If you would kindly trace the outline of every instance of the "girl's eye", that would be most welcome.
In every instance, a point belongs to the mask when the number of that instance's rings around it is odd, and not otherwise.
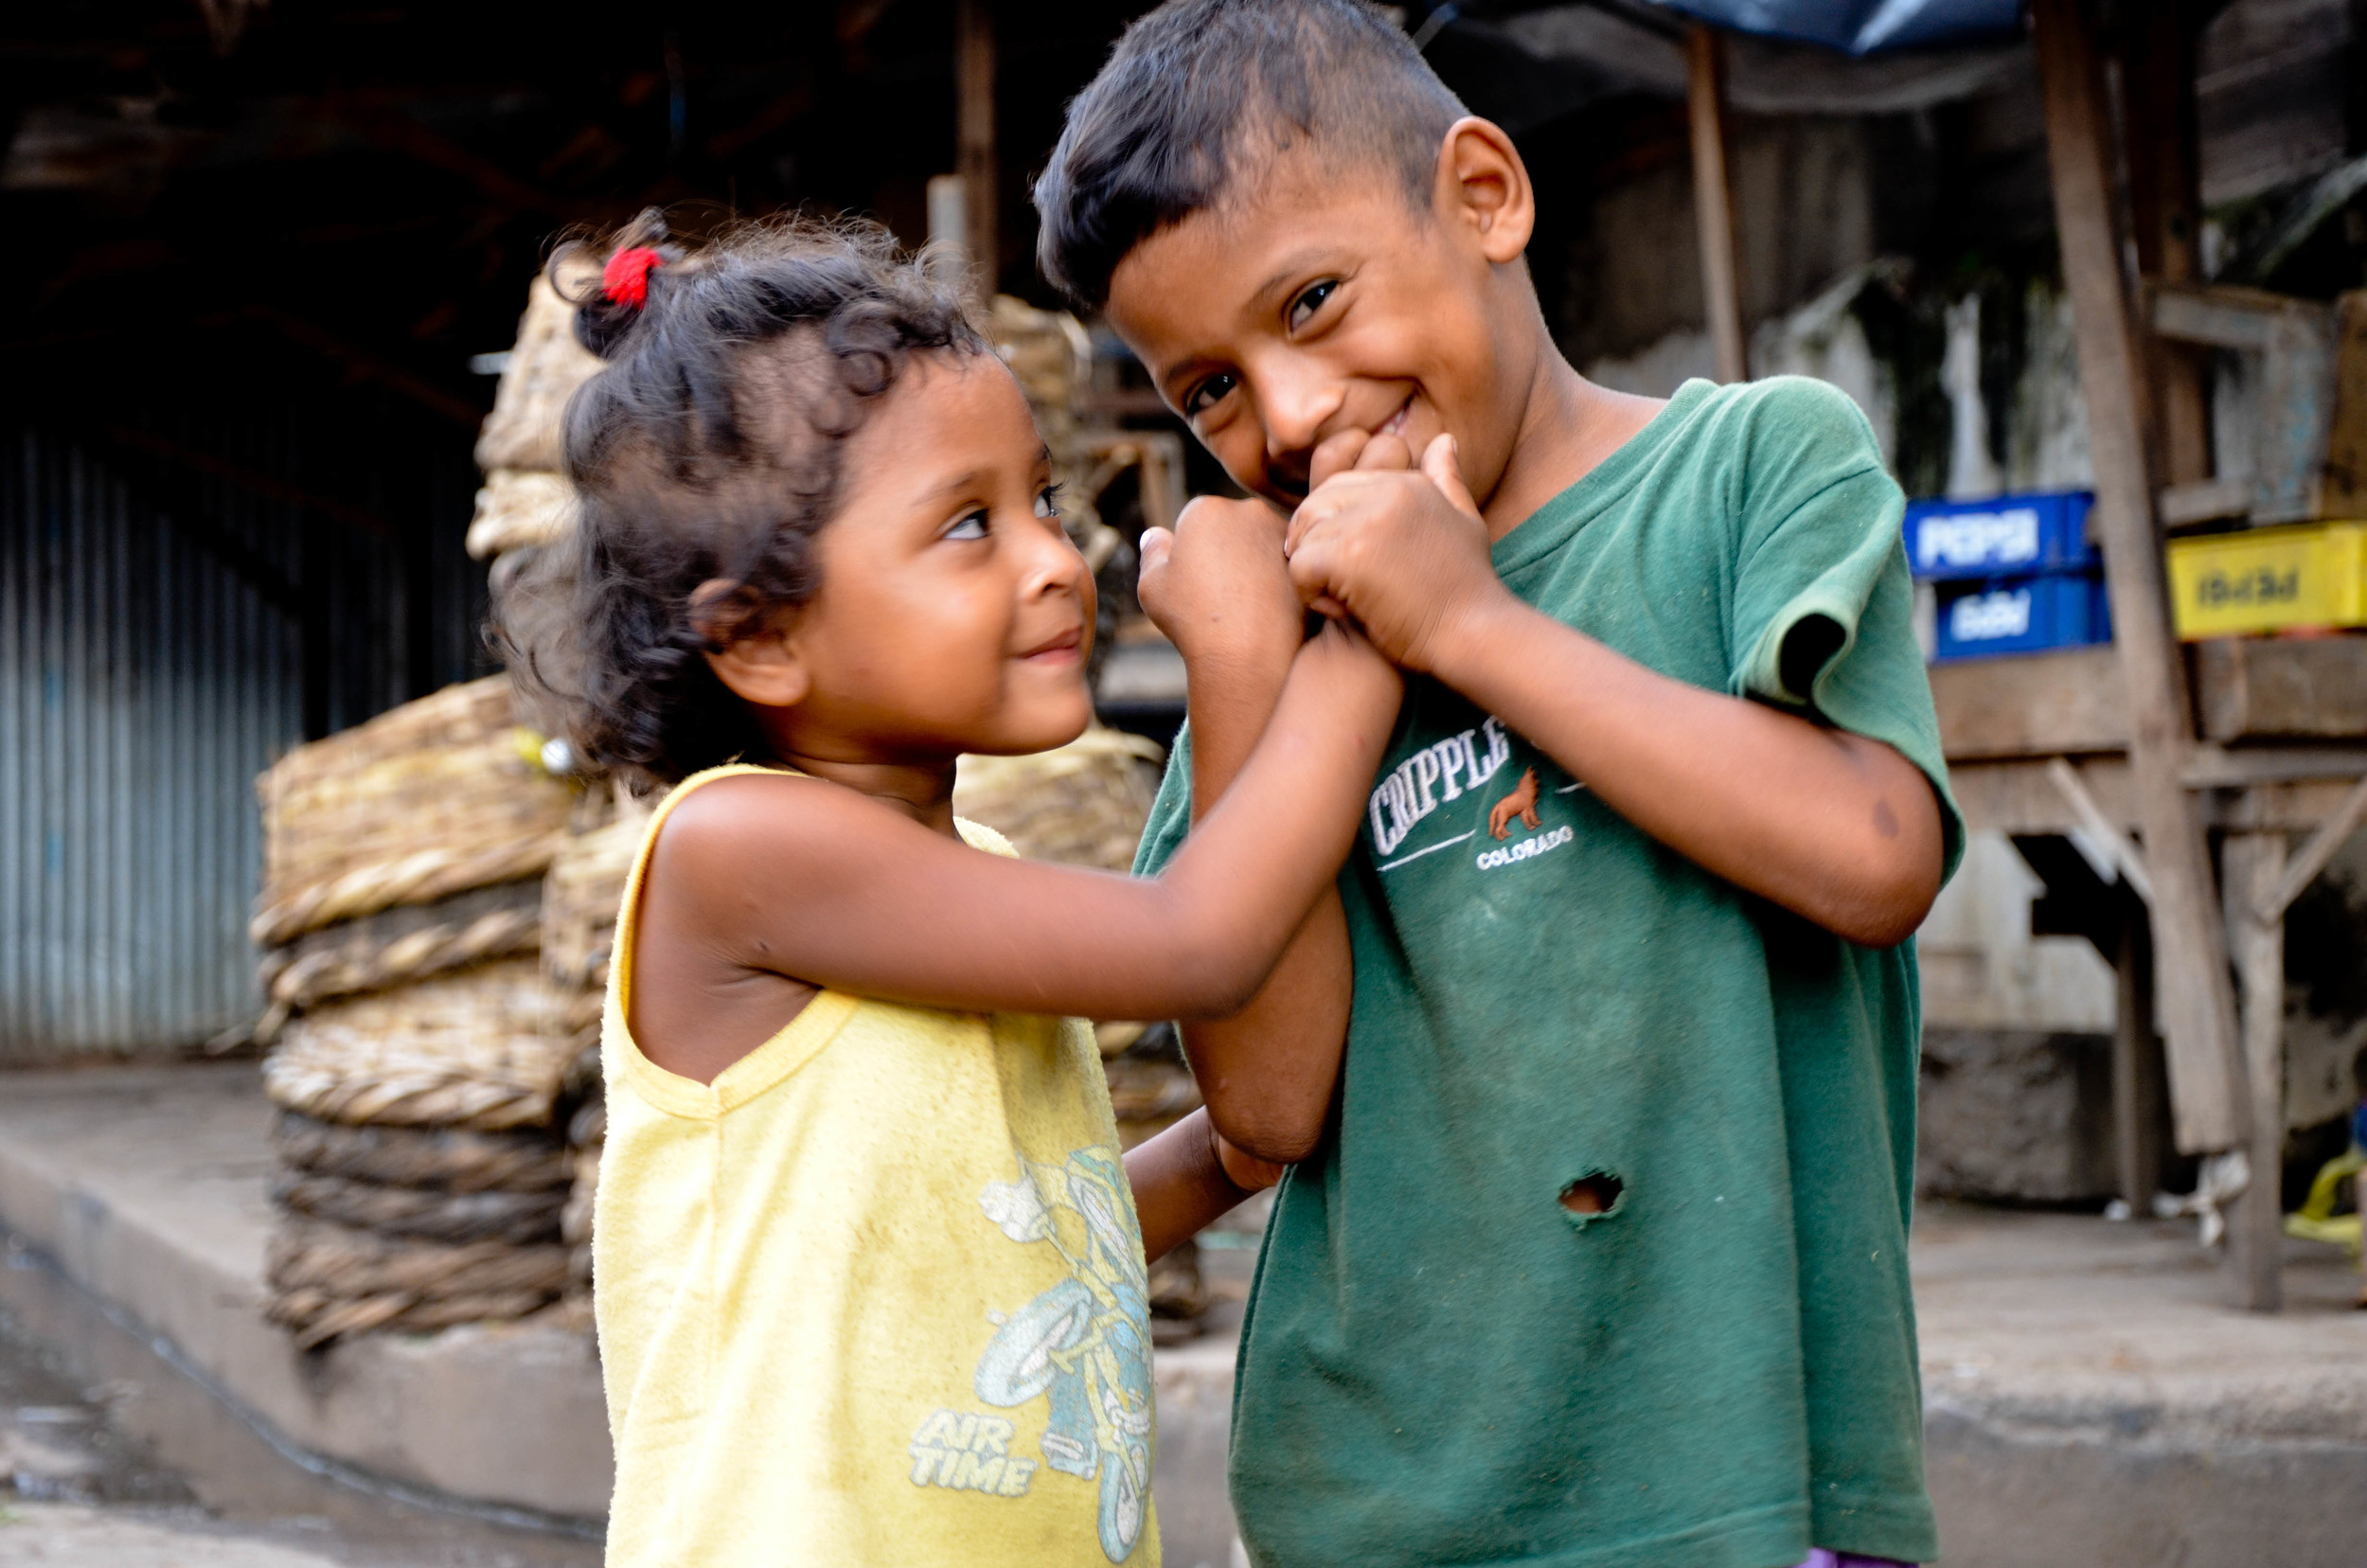
[[[961,541],[983,540],[988,536],[988,521],[987,511],[983,508],[966,515],[948,527],[940,537],[947,540]]]
[[[1305,326],[1328,299],[1338,287],[1338,279],[1326,279],[1312,285],[1303,292],[1290,304],[1287,317],[1289,327],[1293,330]]]
[[[1236,377],[1228,372],[1219,372],[1196,384],[1184,397],[1182,411],[1186,419],[1196,418],[1227,397],[1237,384]]]
[[[1047,485],[1037,497],[1036,516],[1044,519],[1056,519],[1060,516],[1059,500],[1062,489],[1059,483]]]

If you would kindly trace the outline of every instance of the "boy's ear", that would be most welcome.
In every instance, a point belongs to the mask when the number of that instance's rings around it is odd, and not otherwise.
[[[802,701],[811,688],[811,674],[798,648],[792,627],[750,622],[743,586],[725,579],[711,579],[693,592],[690,609],[692,625],[707,646],[703,656],[720,681],[740,700],[765,707],[788,708]]]
[[[1448,129],[1440,149],[1434,198],[1441,216],[1470,232],[1489,262],[1505,265],[1521,258],[1532,235],[1535,222],[1534,191],[1524,166],[1508,134],[1491,121],[1466,116]]]

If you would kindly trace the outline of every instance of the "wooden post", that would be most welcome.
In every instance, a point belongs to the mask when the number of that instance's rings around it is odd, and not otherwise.
[[[2196,20],[2191,0],[2160,0],[2132,13],[2124,74],[2132,228],[2141,275],[2172,285],[2202,282],[2199,254],[2198,136],[2196,88]],[[2212,459],[2206,372],[2208,350],[2193,345],[2162,341],[2147,333],[2156,393],[2155,417],[2160,477],[2169,486],[2198,484],[2212,477]]]
[[[1717,379],[1729,384],[1749,379],[1743,325],[1733,200],[1728,171],[1728,141],[1724,97],[1723,37],[1710,26],[1691,24],[1686,32],[1690,136],[1703,291]]]
[[[2114,636],[2129,715],[2136,814],[2152,885],[2153,934],[2179,1148],[2190,1151],[2219,1150],[2243,1142],[2245,1077],[2238,1054],[2224,935],[2203,827],[2180,776],[2194,736],[2183,661],[2172,636],[2142,413],[2146,402],[2114,219],[2111,145],[2092,22],[2077,0],[2033,0],[2036,41],[2045,107],[2054,201],[2066,284],[2071,297],[2096,484],[2095,527],[2106,557]]]
[[[2241,986],[2242,1028],[2251,1114],[2247,1141],[2250,1180],[2230,1227],[2243,1304],[2254,1310],[2272,1312],[2281,1309],[2283,1240],[2281,1197],[2285,1123],[2283,1029],[2285,991],[2283,918],[2262,918],[2260,907],[2270,900],[2284,874],[2287,849],[2282,833],[2231,833],[2223,846],[2229,928]]]
[[[967,246],[981,295],[990,300],[996,292],[999,276],[995,88],[995,34],[989,0],[958,0],[956,53],[957,104],[957,170],[966,185]]]
[[[2162,1094],[2160,1050],[2155,1035],[2151,946],[2145,909],[2133,897],[2124,896],[2116,959],[2117,1002],[2113,1041],[2112,1092],[2118,1190],[2136,1218],[2147,1214],[2161,1183],[2162,1160],[2157,1121]]]

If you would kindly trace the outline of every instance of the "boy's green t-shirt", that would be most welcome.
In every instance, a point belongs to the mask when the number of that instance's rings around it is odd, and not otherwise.
[[[1535,747],[1445,686],[1413,679],[1342,886],[1355,954],[1355,997],[1336,1114],[1320,1146],[1280,1186],[1238,1354],[1231,1485],[1244,1541],[1260,1565],[1552,1563],[1623,1568],[1786,1568],[1816,1547],[1924,1562],[1937,1554],[1923,1476],[1918,1365],[1906,1256],[1920,1017],[1913,944],[1879,952],[1847,943],[1736,888],[1633,829]],[[1913,621],[1898,492],[1857,408],[1824,383],[1787,378],[1730,388],[1689,383],[1640,435],[1494,545],[1496,570],[1521,598],[1654,669],[1702,687],[1762,698],[1892,744],[1929,775],[1942,801],[1950,870],[1962,842]],[[1178,743],[1137,865],[1158,868],[1188,826],[1188,734]],[[1582,1221],[1562,1205],[1564,1189],[1593,1175],[1618,1184],[1611,1212]],[[1702,757],[1703,768],[1749,769],[1749,757]]]

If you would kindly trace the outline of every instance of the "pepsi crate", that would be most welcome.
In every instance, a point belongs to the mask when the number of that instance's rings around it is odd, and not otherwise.
[[[2098,564],[2101,558],[2086,538],[2086,523],[2094,499],[2090,491],[2068,491],[2010,495],[1979,502],[1918,501],[1907,506],[1903,528],[1912,573],[1918,580],[1962,580],[2026,574],[2085,570]]]
[[[2109,614],[2102,573],[2092,571],[2036,574],[1949,585],[1938,591],[1935,663],[2029,652],[2110,642]]]

